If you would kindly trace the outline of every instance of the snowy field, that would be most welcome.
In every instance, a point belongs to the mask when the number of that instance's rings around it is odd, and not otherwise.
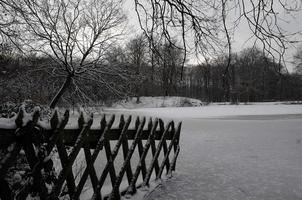
[[[173,178],[164,182],[144,199],[180,199],[229,200],[247,200],[254,199],[273,200],[286,199],[295,200],[302,199],[302,105],[276,105],[272,103],[250,105],[214,105],[199,107],[177,108],[152,108],[125,110],[107,110],[111,112],[120,112],[138,115],[158,116],[167,119],[183,120],[181,136],[181,151],[178,159],[176,172]]]

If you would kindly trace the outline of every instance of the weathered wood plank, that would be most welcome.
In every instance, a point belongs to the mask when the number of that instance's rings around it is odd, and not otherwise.
[[[154,125],[151,119],[148,126],[149,127],[150,133],[149,137],[144,147],[143,152],[138,165],[131,181],[131,183],[130,183],[126,193],[131,195],[135,193],[136,189],[136,185],[137,179],[139,175],[141,168],[142,170],[142,164],[141,166],[142,160],[144,160],[146,157],[151,144],[151,139],[153,136],[157,127],[158,123],[158,119],[155,119]],[[145,178],[144,176],[144,178],[143,181]]]
[[[81,148],[84,143],[88,133],[93,121],[92,117],[88,122],[88,123],[84,125],[79,135],[78,136],[74,146],[68,158],[67,162],[60,173],[54,190],[54,194],[58,196],[60,193],[60,191],[64,182],[66,178],[69,174],[72,174],[72,166]],[[71,191],[68,191],[71,196],[74,192],[75,188]],[[69,182],[67,178],[67,183]]]
[[[112,126],[116,116],[112,115],[108,123],[106,123],[105,115],[104,114],[100,123],[101,124],[100,133],[100,137],[98,141],[92,156],[92,162],[94,163],[99,153],[103,147],[104,143],[104,137],[110,129]],[[87,166],[77,187],[74,197],[74,199],[78,199],[83,188],[89,173],[90,167],[91,166]],[[96,188],[96,190],[94,190],[94,195],[96,199],[101,199],[102,197],[100,192],[101,188],[99,184],[98,184]]]
[[[118,199],[120,198],[119,189],[121,183],[123,178],[123,176],[126,170],[127,163],[130,162],[132,156],[139,139],[146,120],[145,117],[144,117],[142,121],[139,125],[137,132],[130,148],[128,152],[127,157],[120,170],[117,178],[114,184],[114,186],[111,193],[109,197],[109,199]]]
[[[163,142],[163,145],[164,157],[168,156],[167,157],[167,159],[164,159],[165,164],[167,172],[167,174],[170,168],[170,164],[169,155],[167,156],[168,152],[167,154],[168,149],[167,142],[166,138],[167,140],[166,136]],[[164,131],[164,122],[161,120],[160,119],[159,123],[161,131],[165,132]],[[174,123],[172,120],[171,131],[173,135],[173,138],[175,134],[175,130]],[[161,177],[161,173],[160,171],[159,177]]]
[[[96,190],[97,186],[98,179],[96,173],[96,171],[94,167],[94,161],[93,163],[92,158],[90,150],[86,144],[84,146],[84,151],[86,162],[87,167],[89,167],[89,172],[90,178],[93,188],[93,190]],[[86,179],[87,181],[87,178]]]
[[[179,143],[180,139],[180,135],[182,124],[182,122],[179,122],[177,128],[176,132],[177,136],[176,134],[176,139],[174,143],[174,156],[171,162],[171,166],[169,170],[170,171],[175,171],[176,166],[176,162],[180,149]]]
[[[129,149],[128,140],[127,134],[129,130],[127,130],[127,132],[123,138],[122,139],[122,145],[123,157],[124,161],[126,160]],[[128,183],[129,185],[133,176],[133,174],[131,164],[129,161],[126,166],[126,174]]]
[[[159,178],[161,177],[165,164],[167,167],[166,162],[170,162],[169,161],[169,155],[173,147],[176,140],[177,140],[178,134],[179,133],[175,132],[175,129],[174,131],[175,133],[169,145],[168,149],[167,149],[163,160],[160,167],[159,173],[157,177],[158,178]],[[170,171],[171,168],[172,170],[170,163],[169,163],[169,167],[167,171],[168,174]],[[174,129],[174,124],[172,125],[172,129]]]
[[[118,141],[112,154],[108,155],[110,159],[108,161],[106,164],[104,169],[98,182],[99,188],[100,189],[101,189],[107,176],[108,172],[110,172],[110,168],[112,167],[112,163],[113,163],[118,153],[118,151],[122,143],[122,140],[124,136],[126,133],[131,121],[131,117],[129,117],[123,128],[122,133],[119,140]],[[114,173],[114,180],[111,180],[112,186],[114,186],[114,183],[116,179],[115,171]]]
[[[15,129],[6,129],[0,128],[0,148],[4,148],[6,147],[17,140],[17,138],[15,134]],[[74,146],[75,143],[78,135],[77,129],[65,129],[59,134],[61,135],[65,145],[68,146]],[[89,131],[89,136],[90,137],[86,138],[89,145],[89,148],[93,149],[97,146],[96,145],[101,131],[93,129]],[[110,129],[108,135],[109,140],[118,140],[120,133],[119,129]],[[129,140],[133,140],[135,135],[136,130],[135,129],[131,129],[127,131],[127,139]],[[48,130],[42,129],[40,133],[46,137],[44,138],[48,138],[51,134],[52,136],[52,130]],[[148,130],[143,130],[142,133],[142,137],[141,135],[142,140],[147,140],[149,135],[149,134]],[[161,131],[157,130],[154,135],[154,140],[160,140],[161,136]],[[167,134],[167,140],[171,140],[173,135],[171,131],[170,130]]]
[[[146,168],[145,159],[141,159],[142,158],[143,150],[143,146],[142,142],[141,135],[139,135],[139,138],[137,142],[138,149],[139,155],[141,161],[141,163],[140,161],[142,175],[143,179],[145,178],[146,174]],[[138,128],[138,125],[137,126]]]
[[[146,177],[143,182],[143,186],[145,186],[149,185],[150,178],[154,167],[154,164],[158,158],[159,155],[163,144],[163,140],[164,141],[169,129],[170,129],[171,125],[172,125],[172,121],[170,122],[166,125],[166,127],[164,133],[162,135],[161,139],[158,144],[155,155],[154,156],[148,169]]]
[[[154,132],[154,135],[151,136],[150,141],[151,150],[154,161],[154,162],[153,166],[154,164],[155,174],[157,175],[159,171],[159,165],[158,160],[159,159],[155,158],[156,151],[155,136],[154,136],[155,134]],[[150,176],[152,173],[151,171],[151,173]],[[155,131],[156,133],[156,130]]]

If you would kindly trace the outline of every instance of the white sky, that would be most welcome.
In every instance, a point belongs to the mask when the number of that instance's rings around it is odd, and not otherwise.
[[[245,48],[249,47],[253,44],[251,42],[247,42],[247,39],[250,37],[251,33],[246,23],[240,23],[240,26],[236,30],[233,39],[232,48],[233,52],[238,52]],[[291,17],[285,13],[281,7],[279,8],[275,8],[278,13],[279,10],[279,16],[287,20],[282,23],[282,27],[289,32],[296,32],[302,30],[302,12],[295,13],[295,18]],[[125,0],[124,6],[127,17],[128,15],[129,25],[129,32],[128,37],[133,37],[141,32],[139,26],[138,21],[135,10],[134,0]],[[290,72],[293,70],[293,66],[291,63],[293,60],[293,55],[296,51],[296,47],[301,44],[299,43],[293,45],[286,50],[285,59],[287,67]],[[188,64],[196,64],[196,59],[192,57],[188,57]],[[232,16],[228,16],[228,20],[232,22]],[[301,34],[297,39],[302,40]]]

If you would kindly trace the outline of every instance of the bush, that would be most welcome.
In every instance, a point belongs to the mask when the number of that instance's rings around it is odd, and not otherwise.
[[[10,118],[14,116],[15,114],[19,112],[21,106],[24,106],[26,112],[30,113],[33,112],[35,107],[39,107],[41,111],[40,113],[42,118],[43,117],[48,116],[50,112],[50,109],[44,106],[38,105],[40,104],[35,103],[31,100],[26,100],[19,104],[18,104],[10,102],[6,102],[2,104],[0,104],[0,117],[5,118]]]
[[[180,101],[180,107],[193,107],[194,106],[190,100],[186,98],[181,98]]]

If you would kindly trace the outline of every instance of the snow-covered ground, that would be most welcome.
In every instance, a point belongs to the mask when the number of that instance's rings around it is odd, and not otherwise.
[[[256,116],[279,115],[284,115],[295,114],[297,115],[302,114],[302,105],[298,104],[299,105],[290,105],[270,103],[256,103],[258,104],[246,105],[243,104],[239,105],[225,105],[211,104],[207,106],[195,107],[180,107],[150,108],[140,108],[129,110],[122,110],[128,112],[132,112],[139,113],[150,116],[158,116],[166,118],[182,119],[187,118],[218,118],[227,117],[234,116],[232,117],[239,116]]]
[[[175,176],[167,181],[148,195],[145,199],[180,199],[229,200],[282,200],[286,199],[295,200],[302,199],[302,105],[275,105],[275,103],[265,103],[267,104],[243,105],[216,105],[188,108],[151,108],[124,110],[122,111],[138,115],[160,116],[169,119],[174,119],[183,121],[181,136],[181,151],[178,159]]]

